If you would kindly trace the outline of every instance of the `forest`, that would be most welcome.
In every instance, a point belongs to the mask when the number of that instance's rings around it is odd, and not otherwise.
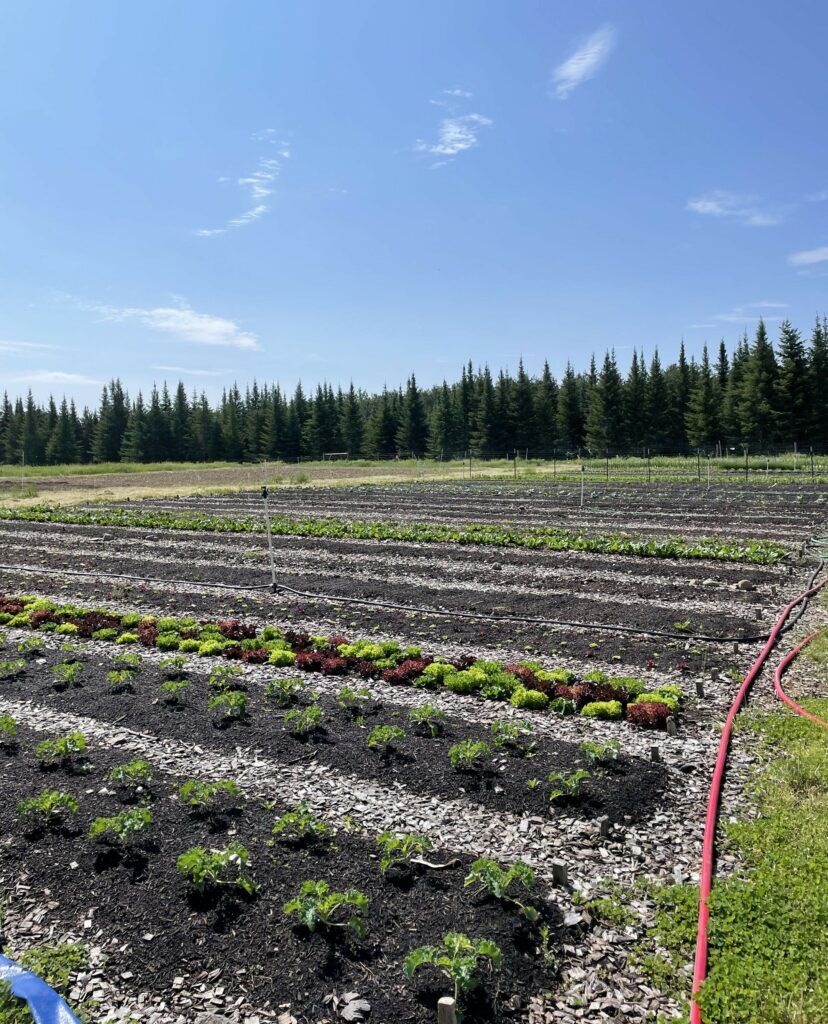
[[[0,418],[0,462],[31,465],[112,462],[300,460],[334,454],[357,458],[419,457],[448,458],[471,452],[477,457],[501,457],[517,452],[534,456],[564,455],[586,450],[592,453],[715,451],[746,445],[757,452],[795,445],[828,451],[828,319],[820,317],[807,338],[787,320],[781,323],[775,345],[761,320],[752,339],[744,335],[731,353],[723,341],[713,354],[705,346],[701,359],[687,358],[683,341],[676,362],[664,365],[656,351],[649,360],[636,349],[624,373],[613,349],[578,372],[569,363],[560,381],[552,375],[547,362],[538,378],[528,375],[521,361],[515,375],[467,364],[457,380],[426,389],[419,387],[413,374],[400,388],[372,394],[351,385],[346,391],[323,382],[307,395],[300,382],[290,396],[276,383],[259,385],[255,380],[242,391],[234,382],[213,405],[205,394],[188,393],[184,384],[153,386],[147,398],[139,391],[131,397],[117,378],[103,387],[98,408],[79,411],[70,397],[41,406],[31,396],[4,397]]]

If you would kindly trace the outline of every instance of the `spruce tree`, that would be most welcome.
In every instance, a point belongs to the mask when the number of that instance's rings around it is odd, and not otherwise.
[[[397,448],[400,454],[423,457],[428,447],[428,429],[422,397],[418,388],[414,373],[409,378],[400,410],[399,422],[397,426],[396,437]]]
[[[803,446],[808,440],[810,435],[809,408],[810,388],[808,360],[805,347],[800,334],[786,319],[781,326],[778,346],[779,370],[775,385],[775,420],[777,435],[783,444]]]

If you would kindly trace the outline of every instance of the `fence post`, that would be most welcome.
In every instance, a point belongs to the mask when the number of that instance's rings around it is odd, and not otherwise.
[[[815,475],[814,458],[813,445],[810,448],[810,456],[811,474],[812,484],[815,480]]]
[[[744,446],[745,464],[745,478],[746,482],[749,482],[749,465],[748,446]]]
[[[607,449],[606,456],[606,480],[608,483],[609,477],[609,454]]]
[[[697,448],[697,472],[698,482],[701,486],[701,474],[700,453],[700,449]]]
[[[647,479],[648,483],[651,482],[651,455],[650,450],[651,449],[647,448]]]

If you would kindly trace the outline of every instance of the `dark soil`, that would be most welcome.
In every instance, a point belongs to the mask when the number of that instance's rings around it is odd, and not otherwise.
[[[533,994],[555,987],[554,972],[540,956],[538,931],[520,923],[508,910],[462,887],[470,858],[461,856],[458,869],[417,873],[410,886],[398,886],[380,876],[373,844],[366,838],[340,831],[332,847],[315,851],[280,843],[274,848],[267,846],[276,812],[250,802],[225,833],[210,831],[205,822],[184,812],[175,797],[171,778],[155,781],[150,849],[139,865],[101,856],[86,837],[92,818],[124,809],[114,796],[101,793],[109,769],[124,759],[111,752],[92,750],[87,774],[41,773],[30,753],[39,737],[22,728],[19,753],[2,755],[4,798],[0,805],[0,894],[10,899],[14,881],[25,873],[31,896],[49,898],[49,925],[81,932],[88,918],[107,940],[107,975],[133,971],[136,987],[169,997],[174,977],[183,977],[185,988],[194,990],[210,971],[221,972],[209,984],[224,987],[228,1001],[242,995],[256,1008],[275,1015],[283,1003],[302,1021],[317,1021],[328,1014],[322,1002],[327,993],[355,990],[371,1003],[373,1021],[432,1022],[437,998],[446,992],[447,983],[426,969],[411,983],[403,975],[401,963],[412,947],[437,941],[450,929],[494,940],[503,951],[503,969],[496,975],[484,971],[482,988],[468,1007],[470,1020],[499,1022],[513,1019],[503,1004],[517,994],[524,1005]],[[338,892],[354,886],[370,898],[369,933],[364,940],[305,933],[287,920],[280,909],[307,879],[324,879]],[[250,871],[261,890],[255,899],[196,898],[176,869],[176,857],[193,844],[221,848],[231,840],[240,841],[251,853]],[[17,802],[48,787],[74,793],[81,810],[66,829],[23,835],[16,811]],[[550,953],[555,956],[562,938],[561,923],[553,908],[538,898],[535,902],[550,930]],[[443,863],[454,856],[450,851],[434,851],[432,860]]]
[[[114,664],[96,655],[85,664],[81,687],[57,691],[47,667],[62,660],[56,653],[49,653],[46,665],[29,663],[22,677],[2,683],[2,692],[11,697],[35,700],[50,707],[160,736],[211,747],[233,755],[239,747],[252,748],[279,762],[305,760],[327,765],[349,776],[374,781],[389,787],[399,784],[419,794],[447,799],[464,797],[490,808],[515,814],[555,816],[548,800],[546,780],[551,771],[566,772],[584,767],[594,776],[585,784],[581,801],[566,810],[584,817],[607,816],[611,821],[643,820],[659,809],[666,784],[664,767],[638,758],[622,757],[603,774],[592,768],[576,744],[539,739],[531,757],[496,750],[487,726],[474,727],[459,719],[447,718],[444,734],[436,738],[417,734],[407,720],[407,711],[397,706],[371,704],[361,724],[336,705],[335,699],[322,695],[318,701],[324,712],[323,729],[307,740],[294,737],[284,725],[284,711],[273,706],[255,683],[249,687],[247,719],[219,728],[213,724],[206,704],[211,692],[204,676],[192,674],[183,707],[161,704],[156,691],[163,678],[147,661],[135,678],[133,692],[111,692],[105,677]],[[481,773],[458,772],[450,764],[449,747],[465,739],[485,740],[496,754],[489,770]],[[365,742],[372,728],[380,724],[399,725],[406,733],[388,756],[366,749]],[[303,674],[303,704],[314,687],[314,675]],[[618,739],[622,746],[629,726],[618,722]],[[530,779],[540,779],[540,786],[531,790],[526,784]],[[360,681],[342,680],[355,688]]]

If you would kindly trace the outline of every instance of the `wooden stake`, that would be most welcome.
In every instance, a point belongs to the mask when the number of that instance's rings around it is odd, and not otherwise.
[[[554,885],[568,886],[568,870],[566,864],[560,860],[551,860],[552,875],[552,881]]]
[[[454,998],[447,996],[439,998],[437,1012],[437,1018],[438,1024],[457,1024],[456,1005]]]
[[[650,761],[654,763],[658,763],[661,759],[660,754],[660,749],[658,745],[654,745],[650,747]]]
[[[701,679],[697,679],[695,683],[696,695],[701,698],[703,698],[705,694],[704,691],[704,684]]]
[[[610,835],[610,822],[608,816],[603,816],[598,819],[599,829],[599,836],[604,838]]]
[[[666,728],[668,735],[673,736],[677,736],[677,725],[675,720],[672,716],[668,716],[666,720]]]

